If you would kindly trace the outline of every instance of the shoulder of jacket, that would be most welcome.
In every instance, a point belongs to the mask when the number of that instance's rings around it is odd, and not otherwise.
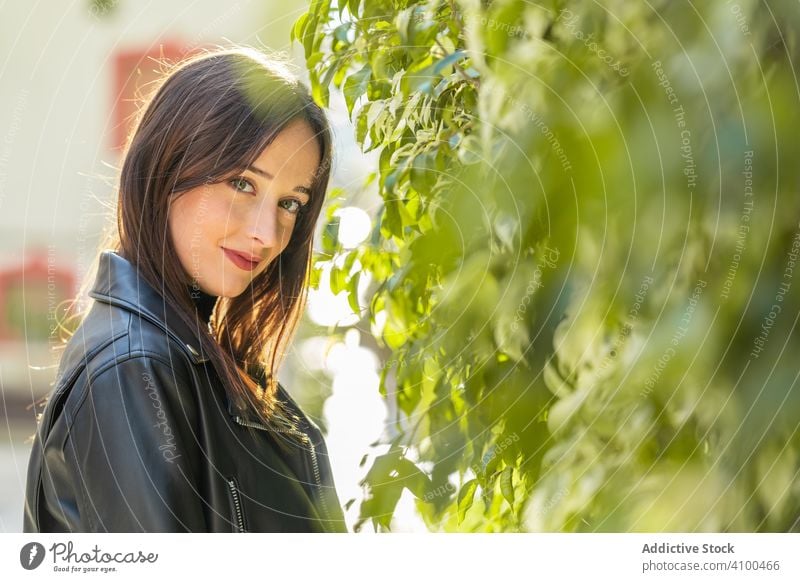
[[[98,303],[87,316],[76,332],[77,338],[73,336],[68,347],[78,351],[79,359],[84,362],[90,376],[123,359],[147,356],[172,364],[184,363],[188,366],[207,361],[199,356],[197,349],[181,340],[167,330],[148,319],[116,306]]]
[[[185,404],[193,400],[193,390],[194,380],[188,367],[177,361],[171,361],[157,353],[129,352],[112,361],[105,362],[103,366],[87,370],[80,374],[71,387],[64,387],[68,390],[63,405],[67,425],[71,426],[84,407],[87,401],[93,401],[92,411],[103,403],[103,407],[122,405],[126,408],[125,402],[144,401],[154,399],[159,402],[162,397],[172,400],[177,400]]]
[[[129,312],[112,306],[105,305],[90,312],[67,343],[62,355],[53,397],[57,397],[60,392],[68,391],[80,380],[89,385],[109,369],[129,360],[155,361],[191,377],[194,362],[188,347],[156,325]]]

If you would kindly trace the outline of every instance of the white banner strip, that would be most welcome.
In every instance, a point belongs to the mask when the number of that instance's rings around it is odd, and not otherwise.
[[[338,579],[358,581],[403,582],[441,579],[458,581],[525,580],[635,580],[800,581],[800,534],[386,534],[382,535],[236,534],[109,534],[42,535],[5,534],[0,537],[0,580],[94,579],[120,581],[150,579],[160,580],[195,574],[205,579],[229,580],[234,575],[244,579],[305,581]]]

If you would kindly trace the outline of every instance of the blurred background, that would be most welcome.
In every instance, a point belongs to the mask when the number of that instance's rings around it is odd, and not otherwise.
[[[0,8],[0,256],[0,531],[21,532],[27,459],[35,426],[34,404],[51,390],[59,358],[52,350],[65,306],[93,267],[101,232],[113,218],[110,208],[115,199],[114,182],[129,118],[135,111],[139,90],[157,77],[160,66],[156,59],[174,62],[194,50],[233,42],[288,54],[297,64],[295,74],[307,79],[301,48],[289,46],[289,30],[307,5],[304,1],[168,1],[153,3],[79,0],[61,3],[8,2]],[[377,390],[377,359],[369,346],[363,346],[346,298],[326,292],[313,292],[307,319],[282,370],[281,381],[326,431],[341,502],[359,495],[359,462],[368,445],[382,434],[387,409]],[[331,198],[345,188],[350,192],[342,209],[342,236],[355,245],[367,235],[376,194],[361,186],[370,161],[357,147],[341,96],[332,103],[329,113],[336,140]],[[353,333],[333,338],[319,335],[337,322]],[[352,527],[354,506],[346,517]]]
[[[57,363],[51,350],[62,310],[92,267],[100,234],[108,224],[121,143],[140,88],[157,75],[157,59],[176,60],[195,49],[231,42],[287,52],[318,102],[328,107],[337,142],[330,203],[319,227],[311,303],[280,378],[326,433],[337,487],[351,530],[373,531],[800,531],[800,284],[800,168],[796,113],[800,107],[800,10],[796,3],[773,0],[727,0],[721,2],[598,0],[489,0],[350,0],[302,2],[84,0],[56,5],[0,4],[0,420],[0,531],[20,531],[28,450],[35,425],[33,403],[49,392]]]

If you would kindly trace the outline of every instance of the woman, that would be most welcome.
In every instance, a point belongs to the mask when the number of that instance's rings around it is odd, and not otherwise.
[[[64,349],[54,390],[42,414],[28,468],[24,524],[25,532],[245,532],[346,532],[322,435],[275,379],[278,364],[303,310],[314,228],[329,180],[332,138],[324,115],[303,86],[278,63],[251,49],[229,49],[201,54],[175,67],[143,109],[128,142],[121,171],[116,232],[99,256],[96,277],[89,295],[95,301]]]

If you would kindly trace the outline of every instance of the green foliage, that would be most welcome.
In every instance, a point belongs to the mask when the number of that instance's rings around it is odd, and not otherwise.
[[[335,290],[347,291],[355,310],[356,260],[377,284],[368,310],[376,337],[392,350],[397,365],[382,371],[382,394],[391,375],[397,387],[398,416],[390,452],[375,459],[364,483],[367,493],[360,517],[386,530],[404,487],[417,497],[417,508],[432,531],[783,531],[800,529],[797,368],[799,293],[794,269],[800,234],[793,113],[797,108],[798,16],[774,1],[766,11],[753,1],[686,6],[682,3],[473,1],[376,1],[314,2],[295,24],[292,37],[303,44],[315,99],[327,106],[331,84],[342,90],[360,145],[380,152],[377,176],[383,207],[369,241],[349,252],[338,246],[335,221],[326,227],[322,260],[345,254],[348,265],[331,278]]]
[[[113,13],[117,7],[118,4],[118,0],[89,0],[89,10],[90,14],[96,17],[104,17]]]

